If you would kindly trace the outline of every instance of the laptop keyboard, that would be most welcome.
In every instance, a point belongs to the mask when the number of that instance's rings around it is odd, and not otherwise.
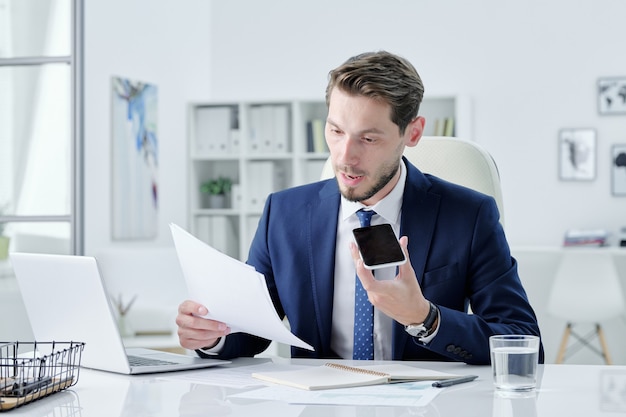
[[[148,358],[137,356],[129,355],[128,358],[129,364],[132,366],[148,366],[171,365],[176,365],[176,363],[174,362],[156,359]]]

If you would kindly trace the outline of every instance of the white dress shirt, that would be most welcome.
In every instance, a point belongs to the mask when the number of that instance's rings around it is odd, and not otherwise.
[[[354,301],[356,273],[348,244],[354,240],[352,230],[360,226],[360,221],[356,215],[357,211],[363,208],[374,210],[377,214],[372,217],[371,225],[390,223],[395,233],[399,237],[402,200],[406,177],[406,166],[400,163],[401,173],[398,182],[389,194],[373,206],[367,207],[357,202],[351,202],[342,197],[339,213],[335,259],[334,299],[333,304],[331,346],[334,352],[344,359],[352,359],[354,332]],[[374,360],[390,360],[392,356],[392,336],[393,320],[374,308]],[[394,279],[396,275],[396,267],[376,269],[375,275],[377,280],[383,280]]]

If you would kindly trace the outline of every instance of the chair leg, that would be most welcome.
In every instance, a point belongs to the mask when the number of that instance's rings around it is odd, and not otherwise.
[[[565,354],[567,349],[567,344],[571,331],[571,323],[567,323],[561,342],[557,355],[556,361],[555,363],[559,364],[563,363]]]
[[[596,324],[596,332],[599,338],[600,343],[602,351],[602,356],[604,357],[606,365],[612,365],[612,361],[609,354],[608,350],[608,346],[605,339],[603,330],[600,324]]]

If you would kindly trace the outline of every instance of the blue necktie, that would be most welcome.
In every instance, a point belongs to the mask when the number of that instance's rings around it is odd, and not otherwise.
[[[367,294],[361,283],[359,278],[355,274],[355,304],[354,327],[353,359],[358,360],[374,360],[373,328],[373,305],[369,302]],[[356,212],[362,227],[370,226],[372,216],[377,213],[373,211],[366,211],[362,209]]]

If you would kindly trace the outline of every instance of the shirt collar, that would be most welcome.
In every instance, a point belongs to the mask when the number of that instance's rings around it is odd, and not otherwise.
[[[342,220],[346,220],[360,209],[365,208],[373,210],[391,224],[396,224],[399,219],[402,204],[402,200],[406,179],[406,168],[403,159],[400,164],[400,178],[390,193],[373,206],[366,206],[359,202],[351,202],[341,195],[341,216]]]

